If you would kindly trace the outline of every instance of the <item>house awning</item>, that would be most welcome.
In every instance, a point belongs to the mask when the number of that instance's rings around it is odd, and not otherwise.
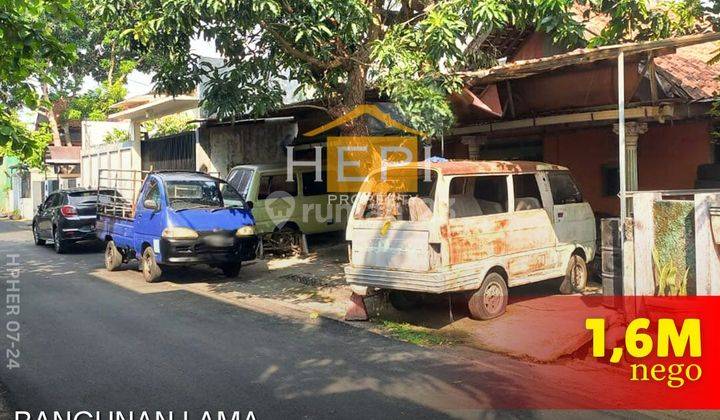
[[[673,53],[676,48],[720,40],[720,32],[711,32],[654,41],[649,41],[621,44],[591,48],[577,49],[567,53],[534,59],[517,61],[496,66],[491,68],[472,71],[457,72],[457,74],[466,79],[466,83],[471,86],[484,85],[506,80],[518,79],[570,66],[614,59],[622,52],[627,57],[639,54],[653,52],[655,56],[659,56]]]
[[[160,97],[150,102],[112,114],[108,116],[108,121],[119,121],[130,120],[136,122],[142,122],[190,110],[199,107],[199,99],[194,96],[181,95],[173,97]]]
[[[53,165],[68,164],[81,164],[81,147],[77,146],[48,146],[48,155],[50,156],[45,159],[45,163]]]

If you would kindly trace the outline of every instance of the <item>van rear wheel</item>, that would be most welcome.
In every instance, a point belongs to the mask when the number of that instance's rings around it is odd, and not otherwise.
[[[122,263],[122,255],[119,251],[114,243],[115,242],[111,240],[106,243],[105,258],[105,266],[108,271],[114,271],[118,269]]]
[[[471,293],[467,303],[471,318],[478,320],[487,320],[498,317],[504,313],[506,309],[508,300],[508,289],[505,280],[500,274],[494,272],[488,274],[483,281],[479,289]]]
[[[570,257],[570,259],[564,280],[560,288],[560,292],[564,294],[576,293],[580,293],[584,291],[587,285],[588,277],[588,268],[584,259],[581,255],[575,254]]]

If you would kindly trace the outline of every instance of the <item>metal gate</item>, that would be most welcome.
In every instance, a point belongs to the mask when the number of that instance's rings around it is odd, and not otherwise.
[[[141,154],[142,170],[146,171],[153,170],[196,170],[195,131],[190,131],[177,134],[153,138],[141,142]]]

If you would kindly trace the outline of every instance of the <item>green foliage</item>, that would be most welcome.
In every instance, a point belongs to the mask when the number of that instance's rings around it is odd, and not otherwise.
[[[65,120],[86,120],[101,121],[106,119],[111,112],[110,107],[114,104],[121,101],[125,98],[127,91],[124,85],[124,79],[119,79],[109,87],[107,83],[102,83],[101,86],[74,97],[70,101],[68,106],[61,117]]]
[[[456,344],[462,341],[459,337],[451,337],[429,329],[408,324],[385,320],[382,324],[384,331],[394,338],[414,344],[422,346],[430,346],[451,345]]]
[[[108,144],[121,143],[126,142],[130,140],[130,135],[128,131],[116,128],[115,128],[105,134],[103,138],[103,142]]]
[[[39,151],[34,149],[39,143],[17,119],[16,110],[22,107],[36,109],[41,103],[33,82],[48,83],[57,80],[59,71],[72,63],[76,57],[76,48],[74,44],[65,42],[56,36],[49,22],[72,26],[78,23],[69,0],[45,1],[0,0],[0,148],[5,154],[18,156],[22,161],[35,161]]]
[[[689,272],[689,268],[685,270],[682,276],[678,276],[678,267],[671,261],[662,264],[657,249],[653,249],[654,274],[658,296],[687,296],[687,281]]]
[[[52,135],[49,128],[46,124],[42,126],[36,131],[30,131],[14,112],[6,115],[0,114],[0,144],[0,156],[15,156],[19,158],[21,162],[31,167],[42,168],[44,165],[44,158],[46,147],[52,140]]]
[[[157,91],[180,95],[192,90],[201,81],[205,81],[207,88],[203,107],[221,117],[233,117],[239,114],[260,115],[282,104],[282,80],[289,78],[299,82],[299,90],[313,93],[315,99],[321,100],[331,115],[338,116],[365,101],[366,87],[375,87],[397,106],[411,125],[431,134],[441,133],[454,122],[447,96],[461,89],[462,81],[457,72],[478,65],[490,65],[494,58],[466,52],[466,46],[485,32],[511,25],[517,28],[531,27],[549,34],[556,43],[568,49],[584,45],[584,27],[573,14],[574,0],[446,0],[426,1],[404,0],[259,0],[252,2],[209,0],[91,0],[95,7],[92,13],[119,33],[122,48],[135,59],[152,68]],[[698,0],[661,1],[659,9],[649,8],[645,0],[625,0],[619,1],[581,0],[590,10],[609,14],[610,24],[591,44],[596,45],[633,38],[649,39],[686,32],[698,10]],[[220,68],[190,51],[191,40],[198,37],[213,41],[225,59]]]
[[[151,137],[157,137],[180,133],[183,132],[193,130],[197,128],[197,124],[191,123],[192,118],[186,115],[180,114],[176,115],[169,115],[158,119],[152,120],[144,124],[144,127]]]
[[[656,201],[653,205],[653,219],[655,235],[653,254],[656,282],[659,294],[666,295],[681,291],[687,295],[687,285],[689,281],[694,291],[696,266],[694,203],[691,201],[675,200]],[[680,273],[684,273],[684,277],[680,277]]]
[[[703,13],[703,7],[700,0],[659,0],[651,3],[645,0],[588,0],[587,4],[592,12],[601,13],[609,18],[609,22],[598,35],[590,41],[590,46],[596,46],[636,40],[652,40],[687,34],[694,28],[699,18]]]

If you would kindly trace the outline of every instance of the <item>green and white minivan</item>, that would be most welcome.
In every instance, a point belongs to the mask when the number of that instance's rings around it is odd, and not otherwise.
[[[272,251],[282,253],[307,253],[306,235],[344,230],[351,205],[348,197],[327,193],[327,173],[322,172],[322,181],[316,181],[315,169],[310,167],[293,169],[292,181],[287,181],[287,168],[284,163],[274,164],[240,165],[232,168],[228,174],[227,181],[238,190],[252,208],[258,234],[262,238],[263,252]]]

